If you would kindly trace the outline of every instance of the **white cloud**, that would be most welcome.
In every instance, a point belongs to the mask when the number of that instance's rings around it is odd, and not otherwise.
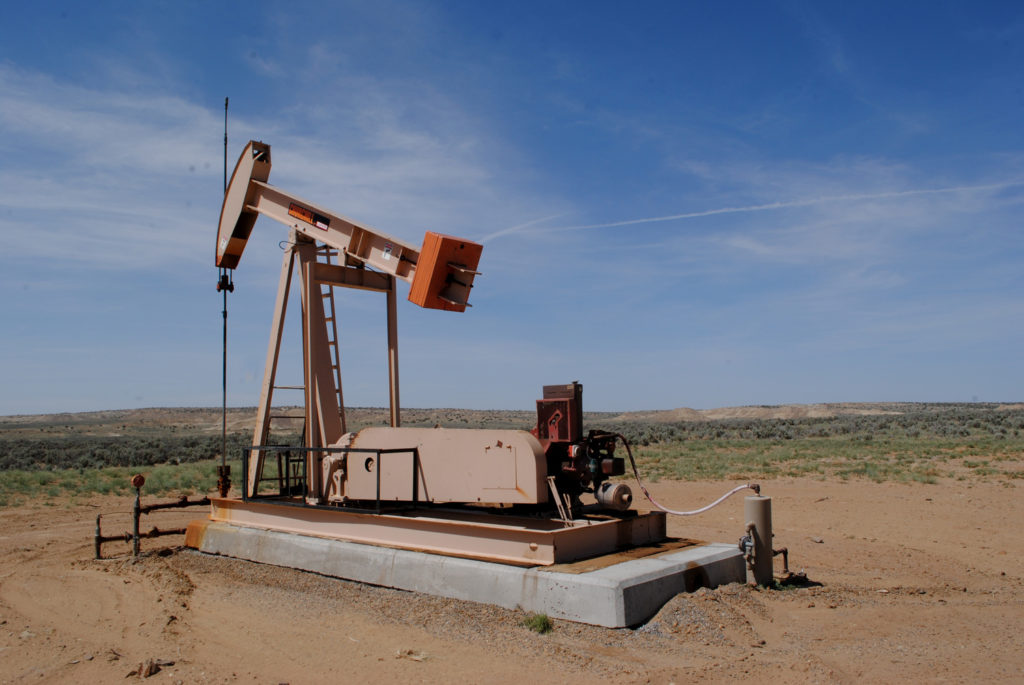
[[[137,262],[162,263],[199,254],[205,261],[219,206],[222,114],[173,96],[148,96],[74,86],[34,72],[0,66],[0,125],[7,153],[0,169],[0,204],[32,213],[32,223],[69,248],[66,259],[97,264],[124,265],[128,251]],[[230,164],[234,164],[241,140],[251,136],[273,143],[275,164],[271,183],[398,237],[418,242],[426,229],[470,236],[492,230],[507,217],[544,204],[520,195],[500,177],[502,166],[484,158],[486,132],[465,116],[455,102],[427,86],[377,83],[367,79],[335,76],[335,95],[320,104],[339,113],[332,122],[313,112],[313,130],[289,131],[241,116],[232,116]],[[50,255],[53,247],[12,229],[6,232],[27,254]]]

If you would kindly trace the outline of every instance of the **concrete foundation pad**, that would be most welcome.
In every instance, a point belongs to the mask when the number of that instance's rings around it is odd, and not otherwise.
[[[746,580],[746,568],[741,554],[735,545],[712,543],[621,562],[591,571],[572,573],[539,567],[528,568],[294,534],[209,521],[194,521],[189,527],[185,544],[202,552],[309,571],[358,582],[546,614],[550,617],[615,628],[638,625],[652,617],[670,598],[679,593]]]

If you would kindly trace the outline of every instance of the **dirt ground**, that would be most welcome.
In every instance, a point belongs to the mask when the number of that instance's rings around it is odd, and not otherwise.
[[[107,498],[67,505],[61,502],[0,510],[0,682],[123,682],[151,660],[151,682],[184,683],[254,682],[259,683],[416,682],[513,683],[670,683],[767,679],[786,682],[1024,682],[1024,507],[1020,485],[953,481],[932,485],[798,479],[765,481],[763,493],[773,497],[776,546],[788,546],[794,571],[802,569],[822,586],[768,592],[737,585],[676,597],[644,627],[612,630],[554,620],[554,631],[540,635],[522,625],[522,612],[360,585],[291,570],[205,556],[178,547],[181,537],[143,542],[144,557],[132,564],[125,543],[110,543],[103,551],[114,558],[94,561],[92,540],[96,513],[128,511],[129,501]],[[741,494],[698,518],[669,518],[670,535],[733,543],[742,533],[743,501]],[[662,482],[652,485],[652,494],[669,507],[693,507],[716,497],[734,484]],[[202,513],[154,514],[148,524],[171,528]],[[118,533],[128,527],[127,516],[106,516],[105,530]]]

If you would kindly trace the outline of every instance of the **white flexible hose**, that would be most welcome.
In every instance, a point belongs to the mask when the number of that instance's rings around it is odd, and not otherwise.
[[[640,489],[651,504],[660,511],[670,514],[680,516],[691,516],[703,513],[713,508],[731,496],[746,489],[750,489],[759,494],[760,492],[760,485],[755,483],[749,483],[738,486],[726,493],[718,499],[711,503],[701,508],[690,511],[678,511],[669,509],[659,504],[650,494],[641,479],[628,442],[621,434],[615,435],[622,441],[627,451],[635,478]]]
[[[641,482],[640,486],[645,495],[654,507],[666,513],[679,516],[691,516],[703,513],[716,506],[731,496],[741,491],[748,489],[754,489],[751,484],[745,484],[737,487],[731,490],[715,501],[701,508],[690,511],[678,511],[669,509],[662,506],[652,498]]]

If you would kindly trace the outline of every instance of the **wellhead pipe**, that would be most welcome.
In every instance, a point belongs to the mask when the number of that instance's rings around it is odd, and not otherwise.
[[[761,586],[771,586],[773,581],[772,521],[771,512],[771,497],[758,495],[745,497],[744,512],[748,530],[753,542],[753,569],[754,582]]]

